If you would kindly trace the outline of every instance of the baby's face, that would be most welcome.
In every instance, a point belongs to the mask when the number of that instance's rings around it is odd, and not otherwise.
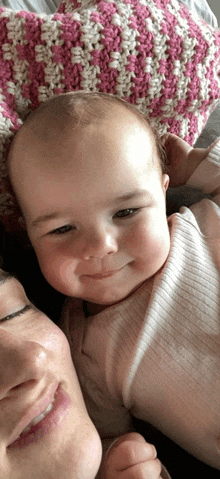
[[[170,246],[170,239],[165,210],[165,194],[169,179],[167,175],[162,175],[158,163],[157,154],[152,133],[138,122],[131,114],[114,110],[108,118],[80,129],[75,129],[65,142],[56,137],[53,143],[39,142],[30,135],[22,151],[15,151],[10,166],[13,185],[25,217],[29,236],[37,255],[42,272],[49,283],[56,289],[66,295],[80,298],[96,304],[107,305],[113,304],[125,298],[147,279],[160,270],[167,258]]]

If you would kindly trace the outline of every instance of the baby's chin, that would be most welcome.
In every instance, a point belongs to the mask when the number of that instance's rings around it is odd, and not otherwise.
[[[118,304],[128,298],[140,288],[141,288],[143,284],[148,280],[150,284],[152,278],[148,279],[146,279],[134,287],[131,291],[127,292],[116,300],[113,301],[111,300],[105,302],[99,303],[92,302],[89,300],[83,299],[84,304],[84,311],[85,311],[87,315],[93,316],[99,313],[109,307]]]

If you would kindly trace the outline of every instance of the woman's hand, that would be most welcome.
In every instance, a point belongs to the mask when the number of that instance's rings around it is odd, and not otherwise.
[[[170,177],[170,187],[176,187],[185,185],[188,180],[192,174],[199,165],[208,155],[210,150],[213,146],[215,142],[209,147],[205,149],[191,147],[189,144],[175,135],[171,134],[164,134],[161,139],[166,151],[167,156],[167,160],[166,164],[167,168],[167,173]]]
[[[104,475],[105,479],[168,479],[170,475],[162,475],[162,466],[160,462],[157,458],[157,453],[154,446],[146,442],[142,435],[135,433],[128,433],[118,439],[114,442],[106,453],[104,460]]]

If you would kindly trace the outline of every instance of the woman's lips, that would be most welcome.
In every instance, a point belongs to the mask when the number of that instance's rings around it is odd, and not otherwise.
[[[32,405],[33,406],[28,407],[24,413],[18,421],[16,426],[15,426],[11,435],[9,439],[9,445],[14,442],[31,422],[35,418],[44,411],[45,411],[48,406],[53,400],[58,388],[59,384],[57,381],[52,383],[49,385],[45,386],[38,398],[36,398]],[[20,415],[20,413],[18,410],[17,414]],[[16,411],[16,404],[14,408]],[[25,397],[24,400],[25,402]]]
[[[61,422],[68,410],[70,405],[70,398],[62,389],[59,385],[54,396],[54,400],[51,401],[52,407],[48,413],[36,424],[31,426],[31,428],[26,431],[21,431],[19,436],[12,442],[8,445],[8,450],[25,447],[32,443],[36,442],[40,439],[45,435],[50,433],[59,426]]]

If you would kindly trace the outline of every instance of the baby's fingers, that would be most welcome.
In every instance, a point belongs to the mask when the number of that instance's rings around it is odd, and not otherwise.
[[[110,449],[107,453],[107,457],[106,462],[110,460],[114,460],[114,464],[118,469],[122,470],[128,467],[134,466],[135,464],[146,461],[155,459],[157,457],[157,453],[155,447],[151,444],[147,443],[144,438],[140,434],[136,433],[128,433],[123,436],[114,442]]]
[[[108,451],[105,463],[105,469],[106,479],[159,479],[161,471],[161,463],[156,457],[156,450],[154,446],[146,442],[142,436],[136,433],[129,433],[117,440]]]
[[[160,461],[157,459],[153,459],[155,460],[146,461],[127,468],[123,470],[117,470],[117,468],[114,472],[111,468],[107,471],[106,475],[106,479],[113,479],[111,478],[118,479],[163,479],[161,475],[161,471],[162,469]]]

